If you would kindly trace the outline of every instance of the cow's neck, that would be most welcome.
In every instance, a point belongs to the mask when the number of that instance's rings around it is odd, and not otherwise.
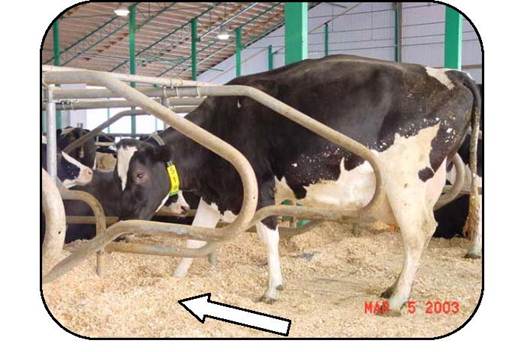
[[[192,140],[171,128],[170,128],[161,133],[161,136],[165,143],[170,147],[171,153],[171,160],[174,162],[178,172],[180,180],[180,189],[189,191],[199,188],[199,171],[205,166],[206,162],[212,153],[208,150]]]

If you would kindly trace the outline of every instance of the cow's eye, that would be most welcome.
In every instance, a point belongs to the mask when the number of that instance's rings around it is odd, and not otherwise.
[[[144,172],[140,172],[136,174],[136,178],[138,179],[142,179],[144,177],[145,173]]]

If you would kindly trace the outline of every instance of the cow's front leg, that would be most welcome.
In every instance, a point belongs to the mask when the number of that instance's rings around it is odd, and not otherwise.
[[[256,225],[257,232],[266,247],[268,263],[268,284],[267,289],[264,294],[259,300],[268,303],[274,303],[278,298],[278,291],[283,289],[282,281],[282,277],[279,253],[279,234],[278,227],[272,229],[259,221]]]
[[[218,222],[220,218],[220,212],[216,209],[212,207],[204,201],[200,199],[192,226],[197,226],[201,227],[214,228]],[[194,258],[182,258],[173,275],[173,276],[181,278],[186,276]],[[186,244],[188,248],[199,248],[205,245],[207,242],[196,240],[187,240]]]

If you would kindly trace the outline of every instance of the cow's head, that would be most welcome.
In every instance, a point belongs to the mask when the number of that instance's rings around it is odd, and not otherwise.
[[[78,161],[62,151],[58,158],[57,176],[66,188],[70,188],[74,186],[82,186],[87,184],[91,182],[93,177],[93,171],[88,167],[82,164]]]
[[[121,208],[122,210],[121,219],[150,219],[155,213],[164,203],[167,199],[170,188],[170,180],[166,168],[166,164],[170,159],[170,152],[168,146],[157,147],[145,142],[132,139],[123,139],[117,145],[117,164],[115,170],[121,183],[121,187],[123,191]]]
[[[96,149],[95,142],[94,138],[91,138],[86,141],[80,146],[76,148],[69,152],[69,155],[83,163],[85,165],[92,167],[94,167]],[[80,128],[66,127],[67,128],[57,130],[57,144],[59,149],[64,149],[70,144],[89,132],[89,130],[84,129]]]

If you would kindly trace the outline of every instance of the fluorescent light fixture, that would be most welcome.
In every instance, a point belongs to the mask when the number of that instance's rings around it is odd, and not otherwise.
[[[116,9],[115,8],[114,13],[118,16],[124,17],[128,15],[129,13],[129,9],[123,5],[121,5]]]
[[[216,37],[218,39],[224,41],[229,39],[230,38],[230,34],[226,31],[224,30],[220,30]]]

